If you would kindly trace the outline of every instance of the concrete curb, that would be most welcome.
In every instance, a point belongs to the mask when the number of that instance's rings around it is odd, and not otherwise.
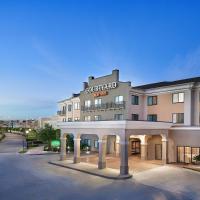
[[[74,168],[70,166],[65,165],[56,163],[49,161],[48,163],[53,165],[63,167],[69,169],[75,170],[80,172],[85,173],[87,174],[96,176],[108,179],[117,180],[123,180],[132,178],[132,175],[128,174],[130,175],[119,176],[121,175],[117,176],[113,176],[105,175],[98,173],[91,172],[87,170]]]

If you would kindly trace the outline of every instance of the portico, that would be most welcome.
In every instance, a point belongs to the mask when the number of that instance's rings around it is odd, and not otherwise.
[[[120,176],[125,176],[129,174],[128,158],[129,154],[129,138],[134,137],[140,139],[141,143],[141,159],[146,161],[148,149],[147,146],[148,139],[156,135],[161,136],[162,146],[162,161],[165,165],[167,163],[168,155],[168,131],[171,127],[171,123],[158,122],[138,121],[92,121],[88,122],[61,122],[57,124],[58,127],[61,131],[61,145],[60,160],[64,160],[67,159],[66,152],[66,134],[74,134],[74,163],[80,162],[80,145],[81,135],[87,134],[88,135],[97,135],[99,139],[98,140],[98,146],[99,150],[98,159],[98,168],[102,169],[106,168],[106,156],[107,142],[108,136],[116,136],[115,147],[116,155],[119,155],[120,159]]]

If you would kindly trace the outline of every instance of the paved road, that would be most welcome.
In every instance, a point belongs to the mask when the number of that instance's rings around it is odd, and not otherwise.
[[[2,142],[0,145],[0,152],[10,152],[8,153],[0,153],[0,200],[9,200],[13,199],[18,200],[60,200],[64,199],[85,200],[103,200],[150,200],[177,200],[200,199],[200,194],[198,194],[200,180],[199,174],[189,172],[185,170],[177,169],[175,177],[170,167],[163,168],[159,171],[151,171],[143,175],[138,173],[133,179],[122,181],[116,180],[114,181],[92,176],[71,170],[50,165],[47,162],[48,160],[55,159],[56,155],[35,156],[16,154],[16,149],[18,149],[21,144],[21,138],[17,136],[18,137],[10,137]],[[180,175],[185,176],[185,181],[193,183],[198,180],[196,188],[187,189],[179,191],[174,189],[172,190],[168,187],[175,179],[177,184],[181,183],[177,181]],[[166,184],[162,187],[159,185],[164,182]],[[179,187],[179,185],[173,185],[173,187]],[[160,180],[165,177],[164,181]]]

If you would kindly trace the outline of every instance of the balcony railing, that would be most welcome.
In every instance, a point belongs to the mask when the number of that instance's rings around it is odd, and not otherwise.
[[[66,111],[64,110],[60,111],[57,111],[57,115],[64,116],[62,115],[66,115]]]
[[[98,105],[92,105],[89,107],[85,106],[81,106],[81,111],[92,111],[101,110],[105,110],[120,109],[125,109],[125,101],[120,102],[117,103],[113,102],[105,103]]]

